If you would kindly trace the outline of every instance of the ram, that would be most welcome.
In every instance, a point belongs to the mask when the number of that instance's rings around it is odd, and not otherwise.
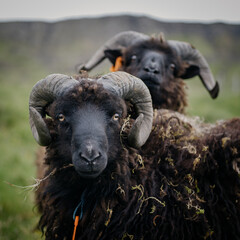
[[[85,70],[89,71],[99,64],[107,57],[113,65],[112,71],[120,70],[125,71],[143,80],[148,87],[152,96],[154,108],[166,108],[183,113],[187,105],[187,98],[184,80],[195,76],[199,76],[204,86],[210,94],[212,98],[216,98],[219,91],[219,84],[215,81],[207,62],[200,52],[191,45],[189,43],[171,40],[165,41],[162,36],[158,37],[150,37],[147,35],[141,33],[130,31],[125,32],[121,32],[109,40],[101,47],[100,47],[87,63],[79,65],[77,66],[78,71]]]
[[[46,146],[45,170],[44,177],[40,182],[36,197],[39,210],[41,214],[39,225],[47,239],[165,239],[219,239],[240,239],[240,180],[239,176],[240,142],[240,119],[233,119],[215,124],[205,124],[179,113],[168,110],[153,110],[150,93],[145,84],[139,79],[124,72],[114,72],[94,80],[80,77],[76,79],[60,74],[50,75],[36,84],[31,91],[29,104],[31,129],[34,137],[39,144]]]

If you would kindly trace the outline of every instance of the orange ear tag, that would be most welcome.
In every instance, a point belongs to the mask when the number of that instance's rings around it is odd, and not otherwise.
[[[117,71],[121,68],[122,64],[122,57],[120,56],[116,58],[115,65],[113,65],[110,69],[111,72],[113,72]]]

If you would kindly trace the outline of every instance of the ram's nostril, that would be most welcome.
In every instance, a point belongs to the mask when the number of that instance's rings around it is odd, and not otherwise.
[[[98,152],[94,155],[93,156],[93,160],[99,159],[98,158],[102,155],[100,154],[102,153]]]
[[[79,157],[83,160],[87,162],[92,162],[96,160],[101,157],[101,153],[97,151],[93,151],[93,153],[92,151],[90,155],[89,152],[81,152],[79,153]]]
[[[147,73],[148,72],[150,71],[149,67],[144,67],[144,69]]]
[[[153,66],[146,66],[144,67],[144,71],[151,73],[158,74],[159,72],[159,70],[157,66],[155,65]]]

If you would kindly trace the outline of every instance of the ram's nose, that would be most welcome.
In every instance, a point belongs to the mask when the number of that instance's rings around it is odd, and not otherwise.
[[[147,73],[151,73],[158,74],[160,72],[159,69],[159,68],[158,64],[154,61],[150,61],[146,63],[144,67],[144,71],[149,72]]]
[[[79,157],[83,160],[89,164],[94,164],[95,161],[102,156],[100,149],[96,145],[89,141],[89,142],[86,143],[82,145],[80,150],[79,151]]]
[[[104,170],[106,168],[108,161],[106,145],[100,144],[101,141],[93,140],[89,139],[91,140],[81,141],[81,144],[76,144],[78,143],[73,144],[73,151],[72,158],[73,164],[77,172],[81,177],[86,178],[95,178],[101,174]]]
[[[94,163],[97,159],[101,157],[101,153],[97,151],[92,152],[94,153],[88,154],[88,152],[80,152],[79,154],[80,158],[81,158],[88,163],[94,164]]]

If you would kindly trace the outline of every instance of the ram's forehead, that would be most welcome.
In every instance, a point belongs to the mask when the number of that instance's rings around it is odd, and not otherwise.
[[[169,53],[172,53],[172,49],[171,48],[168,44],[167,42],[162,42],[157,39],[154,39],[154,38],[149,41],[143,41],[129,47],[128,50],[126,48],[126,53],[129,50],[136,50],[141,51],[143,49],[149,49],[158,50]]]
[[[78,84],[68,91],[64,97],[65,98],[78,98],[84,95],[88,94],[89,96],[93,95],[96,97],[97,97],[102,94],[110,94],[103,88],[102,84],[97,83],[97,81],[95,80],[83,79]]]
[[[83,102],[84,104],[91,103],[100,106],[104,107],[105,105],[107,106],[111,106],[111,108],[124,108],[125,104],[123,100],[119,97],[111,92],[105,89],[102,84],[101,84],[96,81],[82,80],[79,84],[75,86],[63,96],[57,100],[56,104],[58,109],[65,108],[70,108],[80,106]]]

